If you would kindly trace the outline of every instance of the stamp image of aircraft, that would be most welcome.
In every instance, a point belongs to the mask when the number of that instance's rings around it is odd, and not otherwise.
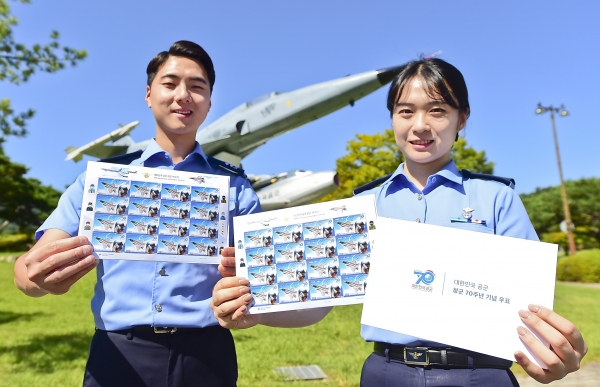
[[[320,276],[325,276],[327,273],[327,267],[324,265],[310,265],[310,267],[316,271]]]
[[[301,239],[301,234],[300,232],[282,231],[275,231],[277,235],[278,235],[286,241],[299,242]]]
[[[198,195],[200,200],[204,202],[208,202],[209,195],[207,192],[195,190],[193,191]]]
[[[123,242],[119,241],[112,241],[109,239],[105,238],[95,237],[95,239],[101,243],[104,249],[111,249],[111,251],[116,252],[121,252],[123,247]]]
[[[260,293],[256,292],[252,292],[252,295],[258,299],[260,303],[266,303],[267,301],[267,293],[261,292]]]
[[[104,200],[100,200],[101,204],[110,212],[114,212],[119,215],[123,215],[125,213],[126,209],[126,205],[113,203],[114,202],[109,202]]]
[[[358,272],[360,269],[360,265],[358,261],[342,261],[344,264],[354,272]]]
[[[323,233],[323,229],[321,227],[317,227],[307,226],[307,230],[311,233],[313,237],[321,237],[323,236],[322,231]]]
[[[320,285],[312,285],[321,295],[321,296],[325,297],[330,296],[330,288],[326,286]]]
[[[201,219],[208,219],[212,221],[216,220],[217,216],[217,212],[215,211],[210,211],[204,208],[197,207],[193,207],[193,209],[197,211]]]
[[[107,189],[109,193],[116,194],[117,192],[118,187],[115,184],[111,183],[101,182],[101,184],[105,186]]]
[[[135,246],[136,250],[143,251],[144,251],[148,254],[152,254],[154,253],[156,248],[156,244],[132,239],[127,239]]]
[[[281,289],[286,295],[287,296],[289,300],[298,300],[299,298],[299,292],[295,289]]]
[[[163,243],[167,248],[168,252],[172,252],[177,254],[178,255],[184,255],[187,248],[187,246],[183,244],[177,244],[173,242],[162,240],[161,239],[161,243]]]
[[[134,187],[139,191],[142,196],[147,197],[154,200],[158,199],[159,195],[159,191],[156,189],[151,189],[147,187],[134,184]]]
[[[208,234],[208,229],[206,226],[202,225],[192,224],[193,227],[197,230],[201,237]]]
[[[144,214],[149,216],[152,217],[156,217],[158,214],[158,208],[153,206],[149,206],[144,204],[133,202],[133,204],[136,208],[140,214]]]
[[[344,222],[336,222],[337,224],[343,228],[345,232],[351,232],[354,230],[354,226],[353,222],[346,221]]]
[[[350,287],[356,292],[363,292],[363,284],[359,281],[345,281],[346,284]]]
[[[350,252],[356,252],[358,249],[358,245],[353,241],[340,241],[341,244]]]
[[[102,224],[105,229],[105,230],[109,230],[115,233],[123,233],[125,226],[123,223],[118,223],[111,221],[103,219],[98,219],[98,221]]]
[[[319,256],[332,257],[335,255],[335,249],[333,246],[313,245],[306,246]]]
[[[151,225],[144,222],[139,222],[131,219],[131,223],[136,227],[137,231],[141,233],[145,233],[149,235],[153,235],[156,234],[157,230],[157,226],[153,224]]]
[[[340,211],[342,213],[346,211],[347,211],[347,207],[344,205],[342,205],[342,206],[330,208],[330,210],[336,211]]]
[[[121,176],[123,177],[127,177],[130,174],[135,174],[138,172],[134,171],[129,171],[129,169],[120,168],[118,169],[110,168],[112,169],[100,168],[103,170],[109,172],[117,173]]]
[[[205,178],[200,176],[196,177],[190,178],[200,184],[204,183],[205,182]]]
[[[163,225],[165,225],[169,231],[169,232],[173,234],[177,234],[178,236],[182,237],[186,236],[188,231],[188,227],[175,224],[171,223],[162,222]]]
[[[260,282],[263,283],[270,285],[274,284],[275,280],[275,274],[255,273],[249,273]]]
[[[304,281],[305,277],[305,270],[297,270],[283,269],[279,269],[279,271],[283,273],[286,277],[287,279],[292,280],[300,281]]]

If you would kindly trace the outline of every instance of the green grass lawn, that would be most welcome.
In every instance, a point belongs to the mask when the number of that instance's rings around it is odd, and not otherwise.
[[[12,278],[13,264],[0,261],[0,386],[21,387],[42,386],[79,386],[81,382],[90,339],[94,330],[93,321],[89,306],[95,279],[93,274],[86,276],[64,296],[48,296],[38,299],[26,297],[14,287]],[[358,386],[361,365],[373,346],[364,342],[359,336],[361,305],[335,308],[322,322],[314,326],[300,329],[281,329],[260,327],[234,332],[238,354],[239,370],[239,386]],[[583,362],[600,362],[600,288],[591,288],[557,283],[555,309],[572,320],[582,331],[590,350]],[[324,381],[300,382],[279,381],[272,369],[280,366],[305,365],[318,364],[329,377]]]

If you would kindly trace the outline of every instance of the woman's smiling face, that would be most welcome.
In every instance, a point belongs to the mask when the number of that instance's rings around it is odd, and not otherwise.
[[[466,114],[460,114],[458,110],[445,103],[441,97],[429,96],[427,89],[427,85],[423,78],[416,76],[409,81],[395,104],[392,116],[392,124],[395,135],[395,139],[400,151],[404,154],[408,168],[413,162],[422,166],[430,165],[434,174],[451,160],[450,152],[458,132],[463,129],[466,121]]]

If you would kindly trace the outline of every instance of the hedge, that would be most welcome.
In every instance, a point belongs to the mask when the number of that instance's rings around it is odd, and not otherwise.
[[[600,283],[600,249],[590,249],[581,251],[574,255],[560,259],[557,265],[557,279],[563,281],[590,283]]]
[[[29,250],[30,247],[33,242],[33,235],[27,234],[9,234],[5,235],[0,233],[0,251],[5,252],[17,252]]]

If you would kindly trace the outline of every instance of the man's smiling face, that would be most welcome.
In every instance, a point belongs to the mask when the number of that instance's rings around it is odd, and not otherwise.
[[[194,137],[197,130],[204,121],[211,106],[210,96],[211,92],[206,71],[201,65],[192,60],[183,57],[171,56],[165,62],[159,70],[153,80],[151,86],[147,86],[145,99],[148,106],[152,109],[156,122],[158,132],[164,133],[167,137],[183,135]]]

